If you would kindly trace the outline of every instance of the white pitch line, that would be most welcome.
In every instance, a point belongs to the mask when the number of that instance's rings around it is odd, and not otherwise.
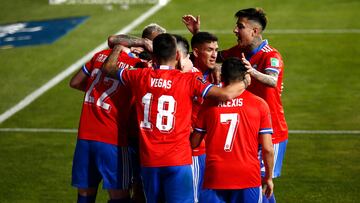
[[[34,132],[39,133],[77,133],[77,129],[67,129],[47,128],[0,128],[0,132],[19,132],[30,133]],[[359,134],[360,136],[360,130],[289,130],[289,134]]]
[[[18,103],[0,115],[0,124],[30,104],[39,97],[47,91],[59,83],[67,77],[77,70],[85,63],[92,58],[94,54],[106,48],[107,46],[107,40],[101,44],[93,50],[60,73],[53,78],[42,86],[33,92],[28,95]],[[140,16],[128,25],[115,34],[124,34],[128,33],[133,29],[143,22],[148,18],[159,10],[167,4],[171,0],[161,1],[157,4],[152,7],[146,12]]]
[[[77,133],[77,129],[65,129],[47,128],[0,128],[0,132],[19,132],[30,133],[34,132],[39,133]]]
[[[360,29],[271,29],[263,31],[266,34],[360,34]],[[231,29],[229,30],[208,30],[204,29],[203,31],[205,31],[216,34],[234,34]],[[167,30],[168,33],[181,34],[190,34],[189,30],[183,29],[181,30]],[[142,31],[138,30],[135,30],[130,33],[132,34],[141,34]]]

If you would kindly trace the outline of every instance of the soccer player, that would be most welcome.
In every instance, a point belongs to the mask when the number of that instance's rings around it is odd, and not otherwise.
[[[130,88],[135,97],[136,108],[138,123],[140,127],[140,144],[141,172],[144,185],[144,189],[147,202],[154,203],[158,201],[161,193],[165,195],[165,202],[180,202],[178,203],[194,202],[191,165],[192,161],[191,156],[191,150],[189,137],[191,125],[191,114],[189,114],[194,96],[215,98],[221,100],[227,100],[239,95],[239,89],[243,87],[243,83],[235,83],[225,88],[221,88],[215,87],[195,74],[191,73],[184,73],[175,68],[179,59],[179,55],[176,49],[176,40],[171,34],[160,34],[153,41],[153,60],[155,64],[154,68],[137,69],[133,70],[127,69],[123,69],[119,71],[113,66],[105,64],[102,69],[113,77],[117,77],[123,85]],[[121,44],[114,47],[112,55],[116,56],[122,49]]]
[[[108,77],[100,70],[111,51],[110,49],[106,49],[95,54],[92,59],[83,66],[73,77],[70,82],[70,87],[86,92],[81,114],[78,132],[78,137],[73,160],[72,181],[72,185],[78,188],[78,203],[88,203],[95,202],[98,186],[101,180],[103,180],[103,188],[109,191],[110,203],[121,202],[130,202],[129,188],[131,179],[131,174],[130,153],[128,148],[127,131],[131,94],[127,89],[119,84],[119,81]],[[117,67],[126,68],[134,66],[140,60],[130,57],[126,52],[121,52],[116,57]]]
[[[198,32],[191,37],[192,54],[191,58],[195,66],[195,67],[199,69],[204,79],[212,83],[216,83],[216,80],[212,77],[212,73],[215,68],[218,49],[218,38],[214,35],[208,32]],[[205,167],[205,160],[206,156],[205,149],[205,141],[203,140],[199,146],[193,150],[193,163],[192,165],[194,173],[195,202],[204,202],[203,198],[207,196],[207,190],[202,187],[203,183],[203,179]],[[192,120],[194,126],[200,108],[201,102],[195,100],[193,105]]]
[[[145,60],[151,63],[151,57],[152,47],[152,40],[158,35],[166,32],[166,29],[155,23],[148,24],[150,25],[145,26],[142,32],[141,38],[136,37],[128,35],[113,35],[108,38],[108,43],[109,47],[114,47],[115,44],[120,44],[131,49],[131,53],[134,53],[135,56]],[[132,164],[133,168],[133,176],[132,193],[132,197],[135,202],[144,202],[144,196],[140,174],[140,165],[138,155],[139,157],[138,146],[138,138],[137,133],[132,133],[130,139],[130,146],[135,158]],[[132,127],[133,123],[131,121],[130,125],[132,129],[136,129],[139,127]],[[112,63],[117,63],[116,58]],[[132,111],[131,114],[136,114],[136,112]]]
[[[244,88],[250,84],[251,79],[240,59],[234,58],[230,58],[224,61],[221,71],[225,87],[234,82],[242,81],[245,85],[241,95],[229,101],[224,102],[212,101],[206,101],[199,113],[195,131],[191,138],[193,148],[198,145],[206,133],[206,158],[204,188],[212,189],[212,194],[208,191],[207,196],[202,199],[203,202],[222,203],[240,203],[251,202],[256,203],[260,202],[262,198],[261,185],[260,166],[258,158],[258,147],[260,143],[263,147],[263,157],[266,170],[265,178],[263,180],[266,187],[265,195],[269,197],[272,193],[273,189],[272,174],[273,160],[274,153],[271,138],[272,129],[271,125],[269,108],[265,101],[249,92]]]
[[[284,157],[288,140],[288,130],[281,99],[284,69],[284,66],[282,58],[279,52],[269,44],[267,40],[263,40],[262,34],[266,27],[267,23],[267,19],[263,10],[259,8],[249,8],[240,10],[235,15],[237,20],[234,32],[237,37],[238,44],[227,50],[220,51],[218,55],[218,60],[221,61],[229,57],[236,57],[241,58],[241,54],[245,53],[246,58],[251,62],[252,66],[248,71],[252,78],[252,83],[247,90],[264,99],[269,106],[271,114],[273,130],[272,141],[274,145],[275,152],[275,156],[273,172],[273,178],[279,177],[281,173],[282,164]],[[182,17],[185,19],[187,27],[194,32],[198,32],[200,25],[200,19],[189,15]],[[274,195],[269,199],[263,197],[263,202],[268,202],[272,203],[276,202]],[[262,173],[264,173],[264,167],[261,167]]]

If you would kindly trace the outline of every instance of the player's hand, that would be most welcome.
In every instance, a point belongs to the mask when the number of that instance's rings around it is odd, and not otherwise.
[[[262,182],[263,187],[262,190],[263,194],[267,197],[265,198],[270,198],[273,193],[274,187],[274,186],[272,178],[267,178],[269,179],[263,179],[262,181],[263,183]]]
[[[144,40],[144,47],[148,52],[152,53],[153,51],[152,40],[150,40],[146,38]]]
[[[221,64],[217,63],[216,63],[212,72],[211,71],[211,75],[213,83],[217,85],[220,84],[221,80]]]
[[[248,71],[247,72],[251,74],[252,71],[254,70],[251,64],[250,63],[245,57],[244,53],[242,53],[242,57],[241,60],[245,67],[245,69],[246,67]]]
[[[138,56],[138,55],[144,51],[144,48],[140,47],[132,47],[130,48],[130,52],[131,52]]]
[[[190,15],[185,15],[182,17],[182,21],[186,26],[187,28],[193,35],[197,33],[198,31],[199,33],[200,27],[200,15],[199,15],[195,18],[194,16]]]
[[[108,38],[108,46],[109,48],[113,48],[115,44],[114,43],[113,41],[115,37],[114,35],[110,36]]]

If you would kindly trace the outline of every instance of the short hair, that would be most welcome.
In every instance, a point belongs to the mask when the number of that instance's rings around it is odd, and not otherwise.
[[[176,49],[177,51],[176,39],[171,34],[163,33],[164,34],[160,34],[154,38],[153,43],[153,55],[157,60],[164,61],[168,61],[176,58]]]
[[[258,22],[261,26],[263,31],[264,30],[265,30],[267,23],[267,18],[265,13],[263,9],[261,8],[246,8],[248,9],[243,9],[236,12],[235,17],[240,18],[247,18],[248,20],[252,20]]]
[[[247,71],[247,69],[239,58],[233,57],[229,57],[231,58],[227,58],[223,63],[221,69],[221,74],[222,78],[225,83],[228,83],[232,81],[242,81],[245,79],[245,75]]]
[[[186,56],[189,54],[189,44],[188,40],[184,37],[180,35],[174,34],[172,35],[176,38],[177,44],[177,49],[180,50],[183,55]]]
[[[155,23],[152,23],[144,27],[142,34],[142,38],[146,38],[151,40],[151,37],[152,33],[157,32],[159,34],[166,33],[166,29]]]
[[[214,35],[208,32],[199,32],[195,34],[194,34],[191,40],[191,45],[192,49],[196,46],[200,44],[215,42],[219,41],[218,40],[218,38]]]

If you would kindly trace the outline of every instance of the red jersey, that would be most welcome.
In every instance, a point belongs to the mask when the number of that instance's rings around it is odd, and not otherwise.
[[[101,72],[101,68],[104,62],[111,52],[112,50],[108,49],[96,53],[91,60],[84,65],[82,71],[89,76],[79,125],[78,138],[80,139],[97,141],[120,146],[127,146],[127,129],[130,105],[131,93],[125,87],[121,86],[118,80],[107,77]],[[134,66],[140,59],[130,57],[127,53],[121,52],[118,58],[118,66],[121,68],[126,68]]]
[[[245,90],[241,95],[236,98],[226,102],[206,101],[201,108],[195,130],[206,134],[205,140],[206,144],[206,158],[204,182],[204,187],[211,189],[240,189],[253,187],[257,187],[261,185],[260,166],[258,155],[259,136],[262,134],[271,134],[272,132],[269,108],[264,100]]]
[[[141,165],[147,167],[177,166],[190,164],[192,163],[190,142],[189,138],[191,125],[191,113],[189,113],[192,107],[192,102],[194,97],[204,97],[212,85],[193,73],[183,73],[175,69],[171,69],[167,66],[160,66],[159,70],[150,68],[131,70],[127,69],[119,71],[119,79],[122,83],[131,88],[134,95],[138,122],[140,129],[140,153]]]
[[[251,83],[247,90],[258,96],[262,98],[266,101],[269,106],[272,120],[272,124],[274,131],[272,138],[273,144],[278,143],[284,141],[288,138],[288,129],[287,124],[285,118],[283,107],[281,99],[281,87],[283,82],[283,78],[284,66],[282,58],[279,52],[268,44],[267,40],[264,40],[263,43],[248,56],[247,57],[250,62],[255,69],[260,72],[265,74],[265,71],[273,71],[278,73],[278,79],[276,88],[270,87],[264,84],[253,78],[252,77]],[[225,59],[229,57],[236,57],[241,58],[242,50],[235,46],[227,50],[221,52],[221,57]]]
[[[193,129],[195,126],[193,125],[195,125],[200,108],[203,101],[201,98],[194,98],[193,104],[192,107],[192,116],[191,121],[192,119],[192,123]],[[199,146],[193,149],[192,150],[192,155],[194,156],[198,156],[202,155],[206,153],[205,146],[205,142],[206,141],[202,140]],[[209,82],[207,75],[203,75],[197,68],[193,67],[192,72],[202,77],[208,81]]]

